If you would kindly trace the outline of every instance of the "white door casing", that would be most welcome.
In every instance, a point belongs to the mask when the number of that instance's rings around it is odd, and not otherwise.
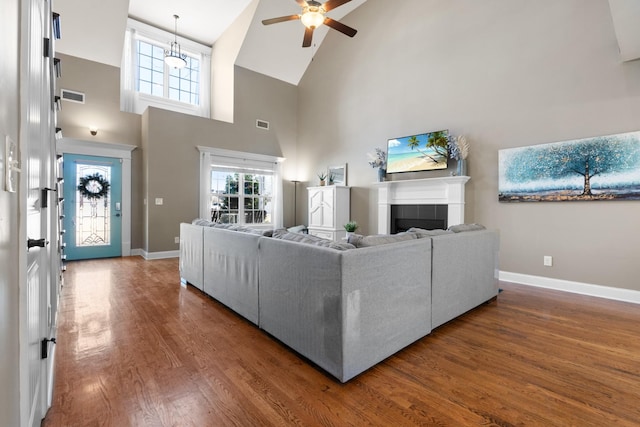
[[[131,193],[131,177],[132,172],[131,165],[132,151],[136,149],[136,146],[117,143],[105,143],[67,138],[63,138],[57,141],[56,149],[58,154],[75,154],[118,158],[122,159],[122,227],[121,231],[122,235],[122,256],[131,256],[131,207],[132,202]]]

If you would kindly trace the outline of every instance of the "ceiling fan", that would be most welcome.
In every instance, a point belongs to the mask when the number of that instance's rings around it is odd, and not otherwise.
[[[285,16],[262,20],[263,25],[267,25],[299,19],[306,26],[303,40],[302,47],[307,47],[311,46],[313,31],[321,25],[324,24],[352,38],[358,31],[335,20],[325,16],[325,13],[346,3],[352,0],[329,0],[323,3],[313,0],[295,0],[302,9],[302,14]]]

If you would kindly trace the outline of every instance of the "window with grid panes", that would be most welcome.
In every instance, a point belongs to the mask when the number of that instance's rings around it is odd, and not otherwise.
[[[269,171],[250,171],[218,166],[213,166],[211,172],[211,220],[220,223],[245,224],[272,224],[273,196],[273,174]]]
[[[138,67],[137,90],[141,93],[165,98],[195,105],[199,105],[200,60],[190,56],[186,57],[187,65],[181,69],[169,68],[164,61],[164,49],[153,44],[137,39],[137,61]]]

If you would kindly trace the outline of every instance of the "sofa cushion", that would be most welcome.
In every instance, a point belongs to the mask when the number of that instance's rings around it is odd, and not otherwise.
[[[336,242],[316,236],[290,232],[285,229],[279,229],[274,231],[272,237],[278,239],[298,242],[317,246],[328,247],[333,249],[342,250],[355,249],[354,245],[348,243]]]
[[[348,242],[357,248],[375,246],[392,243],[416,239],[417,237],[416,233],[401,232],[393,235],[387,235],[383,234],[377,235],[364,236],[357,234],[353,234],[349,236]]]
[[[456,233],[470,231],[484,230],[487,228],[482,225],[474,223],[470,224],[461,224],[452,226],[447,229],[449,230]]]
[[[454,231],[440,229],[436,229],[428,230],[415,227],[413,227],[406,231],[409,233],[415,233],[418,238],[429,237],[445,234],[450,234]]]

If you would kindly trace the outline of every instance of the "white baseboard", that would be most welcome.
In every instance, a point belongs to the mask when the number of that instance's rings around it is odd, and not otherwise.
[[[144,257],[144,253],[145,253],[143,250],[138,248],[139,249],[132,249],[130,253],[130,256],[139,256]]]
[[[604,298],[614,300],[633,303],[640,304],[640,291],[589,284],[545,277],[522,274],[503,271],[499,271],[499,280],[508,282],[562,291]]]
[[[148,252],[141,249],[134,249],[130,252],[132,256],[140,256],[147,260],[162,259],[171,258],[175,258],[179,257],[179,250],[172,251],[156,252]]]

